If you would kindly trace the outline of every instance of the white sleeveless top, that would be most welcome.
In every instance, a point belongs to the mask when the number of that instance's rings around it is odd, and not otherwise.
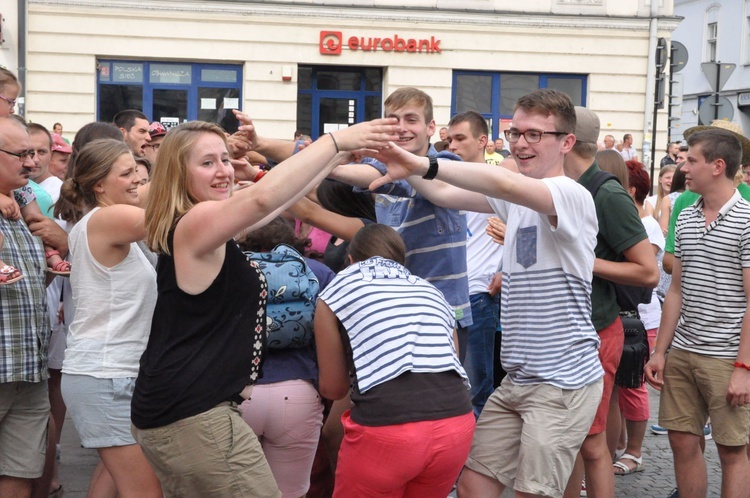
[[[86,375],[101,378],[137,377],[140,358],[146,346],[157,296],[156,272],[136,243],[131,243],[129,252],[123,261],[109,269],[95,260],[89,248],[87,236],[87,224],[92,214],[100,208],[95,208],[78,222],[69,234],[69,246],[72,256],[71,263],[72,267],[70,280],[75,314],[69,329],[66,351],[62,369],[63,373]]]

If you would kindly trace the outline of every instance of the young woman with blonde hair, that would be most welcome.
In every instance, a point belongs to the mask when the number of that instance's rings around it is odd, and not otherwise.
[[[132,404],[133,432],[155,470],[167,496],[279,496],[279,492],[258,441],[240,415],[236,405],[248,397],[253,383],[258,377],[263,357],[266,324],[265,307],[267,287],[259,268],[250,265],[232,238],[243,230],[262,226],[295,202],[351,154],[337,152],[382,147],[395,138],[395,119],[381,119],[352,126],[321,138],[268,172],[260,182],[233,193],[234,175],[224,131],[213,123],[189,122],[170,130],[162,143],[150,184],[151,194],[146,213],[147,244],[160,255],[157,273],[158,295],[148,344],[142,359]],[[247,116],[236,111],[241,132],[252,132],[252,123]]]

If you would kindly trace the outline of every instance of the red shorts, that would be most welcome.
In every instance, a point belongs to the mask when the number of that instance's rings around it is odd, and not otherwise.
[[[601,330],[597,331],[601,344],[598,352],[600,361],[604,370],[602,399],[598,407],[594,421],[589,431],[588,435],[594,435],[604,432],[606,428],[610,401],[614,385],[615,376],[622,354],[624,343],[624,331],[621,319],[619,315],[610,325]]]
[[[350,412],[346,411],[342,417],[345,435],[340,449],[335,477],[334,498],[344,498],[360,496],[431,498],[445,498],[450,492],[468,456],[471,446],[475,423],[473,412],[463,415],[444,419],[375,427],[359,425],[350,418]]]

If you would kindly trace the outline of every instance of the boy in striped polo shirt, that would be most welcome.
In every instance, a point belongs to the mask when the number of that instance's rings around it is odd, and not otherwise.
[[[750,203],[741,198],[733,183],[742,155],[742,144],[733,133],[719,129],[708,129],[688,137],[688,157],[683,169],[689,189],[701,195],[697,202],[681,211],[676,225],[672,284],[667,293],[655,349],[646,367],[647,381],[662,393],[658,423],[667,428],[674,457],[677,486],[681,497],[705,497],[707,486],[706,466],[700,446],[704,423],[710,415],[722,467],[722,497],[746,496],[745,486],[750,473],[746,451],[750,430],[750,321],[746,321],[750,288]],[[665,352],[671,347],[667,361]]]

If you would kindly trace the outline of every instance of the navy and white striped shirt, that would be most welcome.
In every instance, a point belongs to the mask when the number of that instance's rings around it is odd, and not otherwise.
[[[750,268],[750,204],[735,190],[734,195],[721,209],[716,219],[706,227],[703,197],[681,212],[676,223],[674,256],[681,259],[682,276],[681,283],[682,306],[672,345],[676,348],[712,357],[733,359],[737,356],[741,329],[747,303],[743,285],[743,269]]]
[[[568,177],[556,177],[543,180],[551,192],[556,212],[556,226],[552,226],[548,217],[528,208],[497,199],[487,198],[500,218],[507,222],[503,259],[502,314],[502,338],[501,361],[511,380],[517,385],[550,384],[563,389],[578,389],[600,379],[603,373],[597,350],[600,342],[591,320],[591,283],[598,224],[593,200],[588,190]]]
[[[454,319],[452,310],[439,290],[423,279],[412,274],[399,263],[379,257],[375,257],[356,263],[341,271],[319,296],[331,309],[346,329],[350,342],[358,386],[361,394],[408,371],[418,373],[436,373],[454,370],[467,380],[466,374],[457,357],[453,340]]]

